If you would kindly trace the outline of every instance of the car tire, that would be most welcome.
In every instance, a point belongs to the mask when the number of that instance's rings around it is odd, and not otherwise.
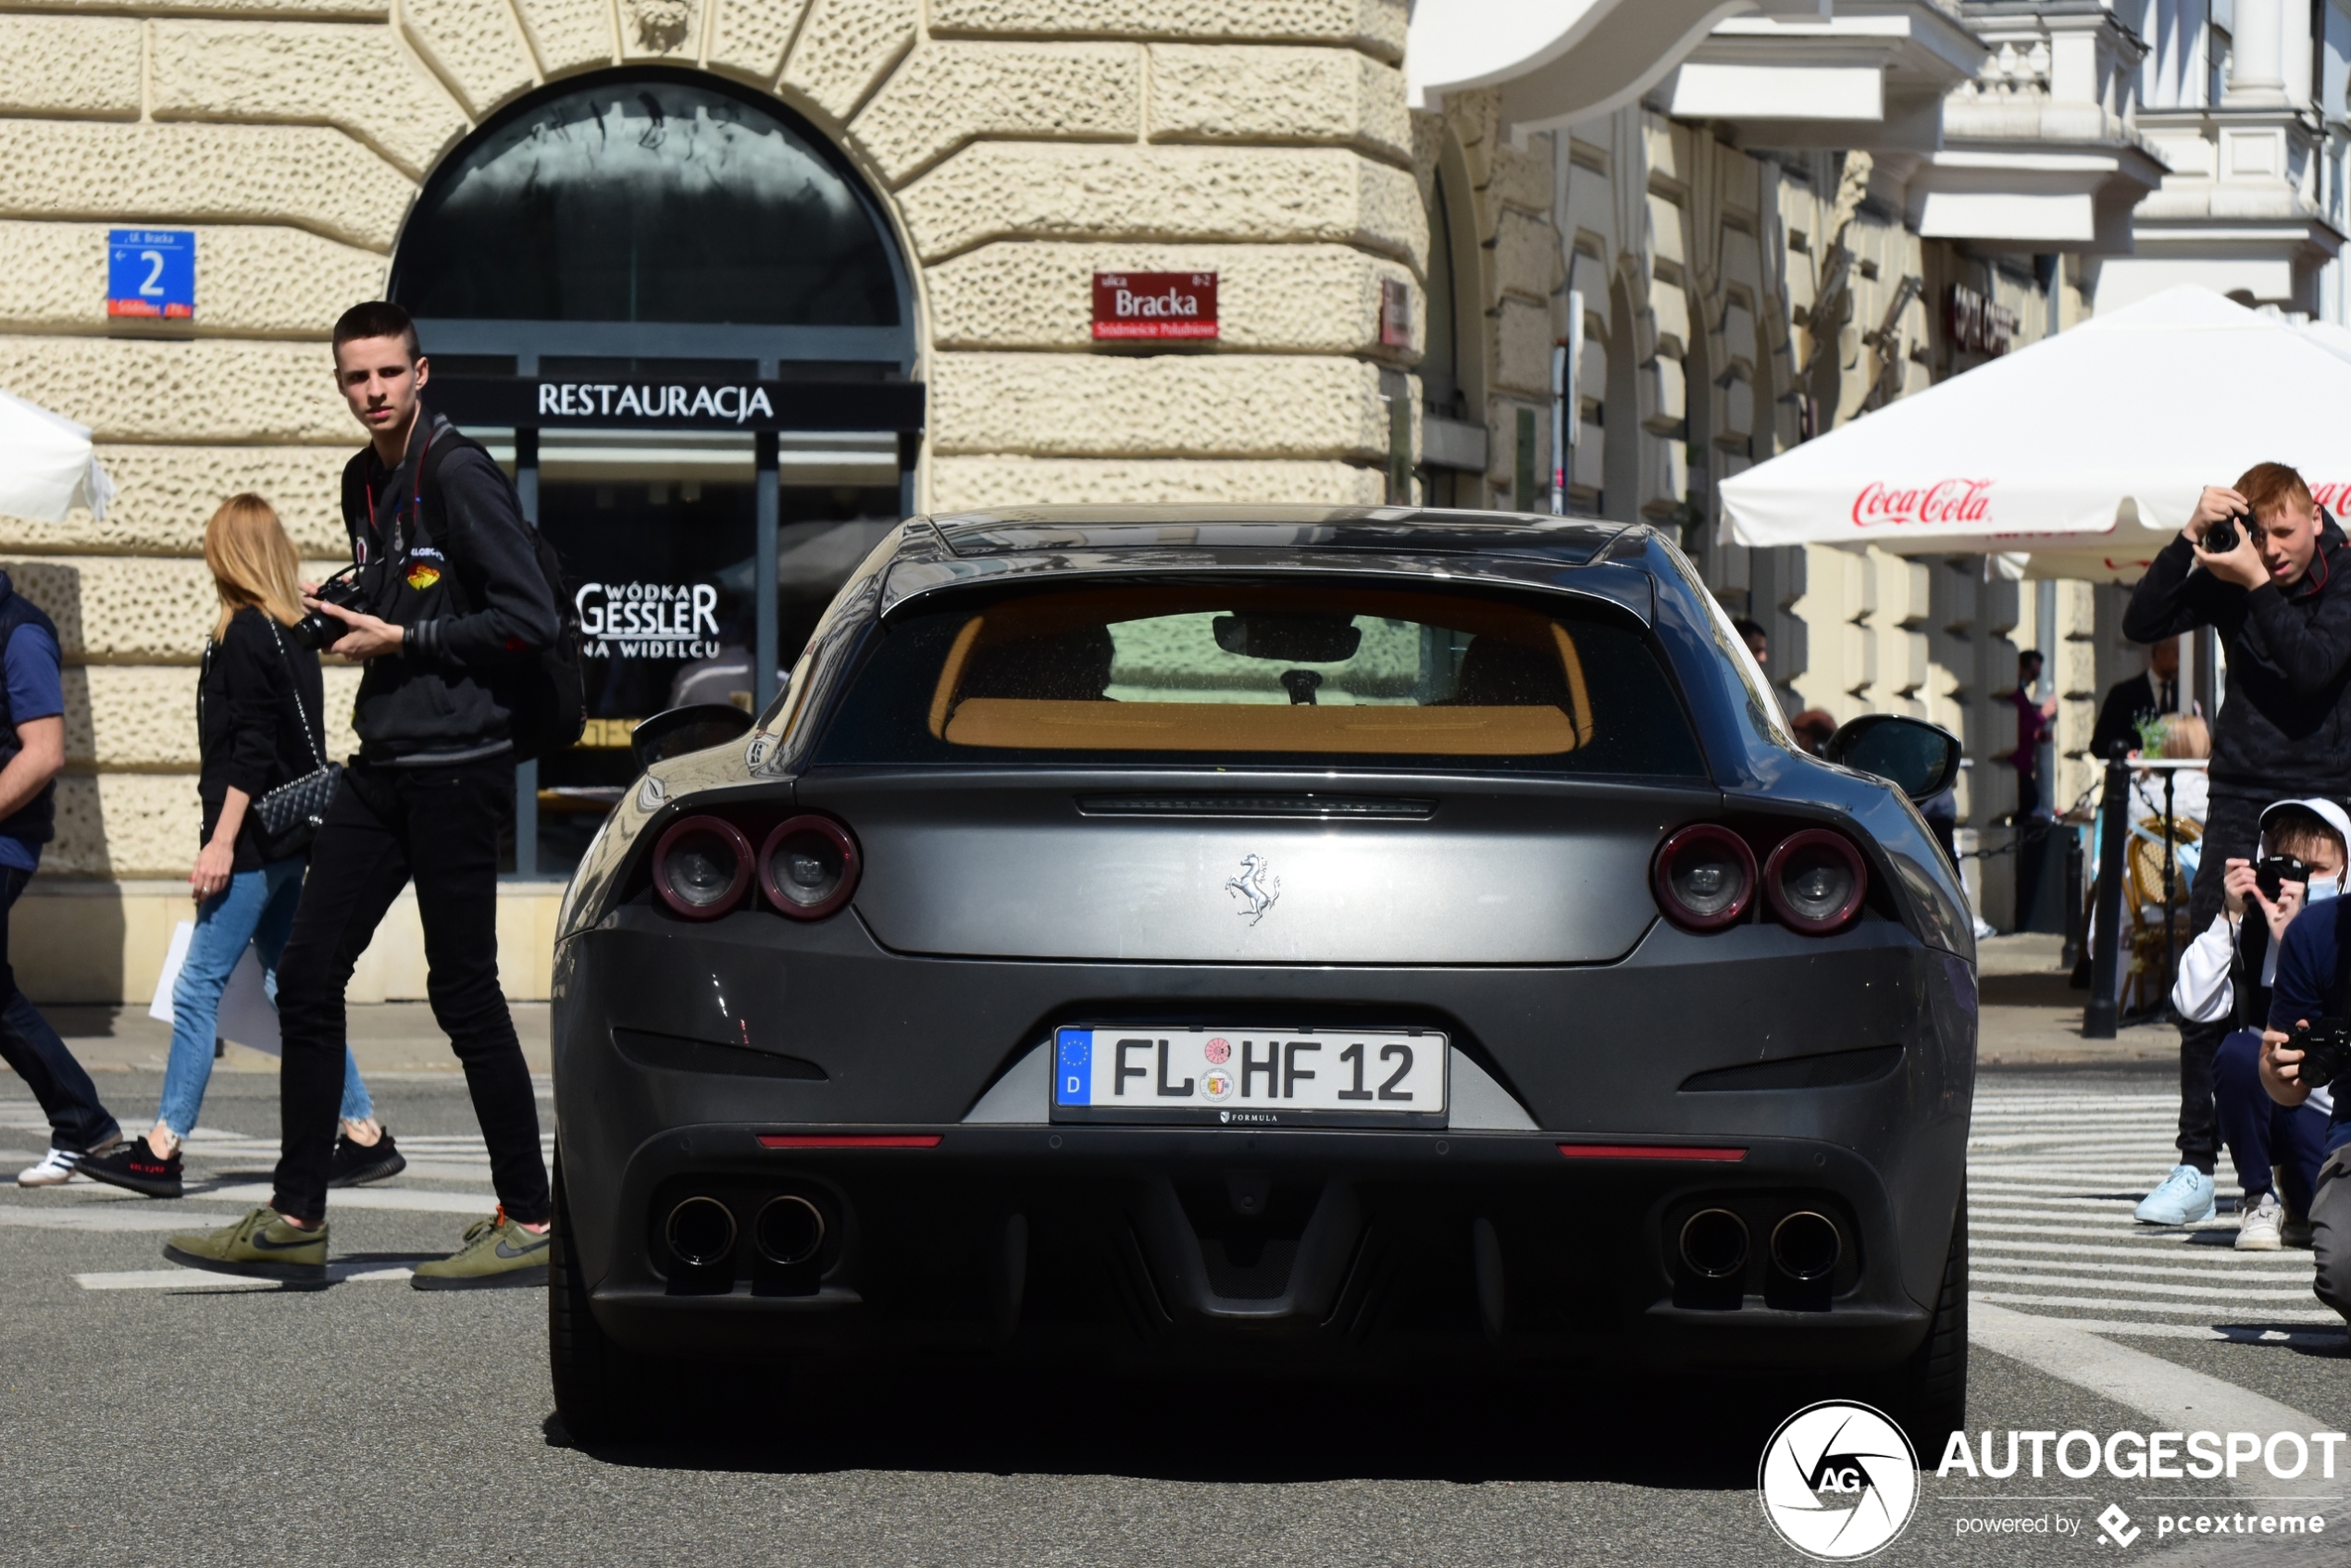
[[[1968,1358],[1968,1217],[1964,1197],[1957,1211],[1934,1315],[1925,1339],[1901,1369],[1891,1400],[1892,1412],[1907,1433],[1922,1466],[1938,1466],[1952,1431],[1965,1431]]]
[[[575,1442],[613,1441],[631,1435],[641,1424],[644,1381],[641,1360],[613,1342],[596,1321],[590,1305],[588,1288],[572,1251],[570,1216],[558,1150],[554,1169],[554,1222],[548,1280],[550,1369],[558,1417]]]

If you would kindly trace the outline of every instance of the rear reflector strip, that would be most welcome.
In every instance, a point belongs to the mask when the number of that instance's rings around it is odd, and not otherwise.
[[[1583,1144],[1562,1143],[1557,1146],[1562,1155],[1572,1159],[1661,1160],[1719,1162],[1738,1162],[1744,1160],[1746,1148],[1700,1147],[1657,1145]]]
[[[940,1144],[942,1135],[758,1135],[758,1141],[763,1148],[774,1150],[793,1149],[824,1149],[932,1148]]]

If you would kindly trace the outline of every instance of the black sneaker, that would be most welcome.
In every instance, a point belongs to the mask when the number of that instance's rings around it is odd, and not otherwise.
[[[349,1188],[391,1178],[405,1169],[406,1160],[397,1150],[394,1139],[387,1129],[374,1145],[359,1145],[344,1134],[340,1135],[331,1160],[328,1187]]]
[[[143,1134],[135,1140],[118,1144],[107,1153],[84,1157],[76,1167],[79,1173],[90,1178],[156,1198],[176,1199],[183,1197],[182,1155],[177,1148],[168,1158],[155,1155]]]

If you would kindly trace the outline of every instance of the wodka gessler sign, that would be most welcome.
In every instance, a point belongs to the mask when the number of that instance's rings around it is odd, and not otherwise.
[[[732,380],[686,378],[493,377],[452,375],[430,377],[423,401],[460,424],[494,427],[698,430],[920,430],[924,425],[925,386],[913,382]]]

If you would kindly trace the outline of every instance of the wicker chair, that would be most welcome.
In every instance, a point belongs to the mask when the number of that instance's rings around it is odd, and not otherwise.
[[[2160,815],[2147,815],[2134,824],[2127,848],[2128,878],[2124,929],[2128,941],[2127,971],[2119,989],[2118,1010],[2126,1014],[2153,1012],[2162,1007],[2169,989],[2165,963],[2165,902],[2163,893],[2164,823]],[[2199,840],[2202,826],[2190,820],[2173,821],[2174,890],[2169,912],[2173,961],[2195,935],[2189,927],[2189,880],[2178,863],[2178,847]]]

